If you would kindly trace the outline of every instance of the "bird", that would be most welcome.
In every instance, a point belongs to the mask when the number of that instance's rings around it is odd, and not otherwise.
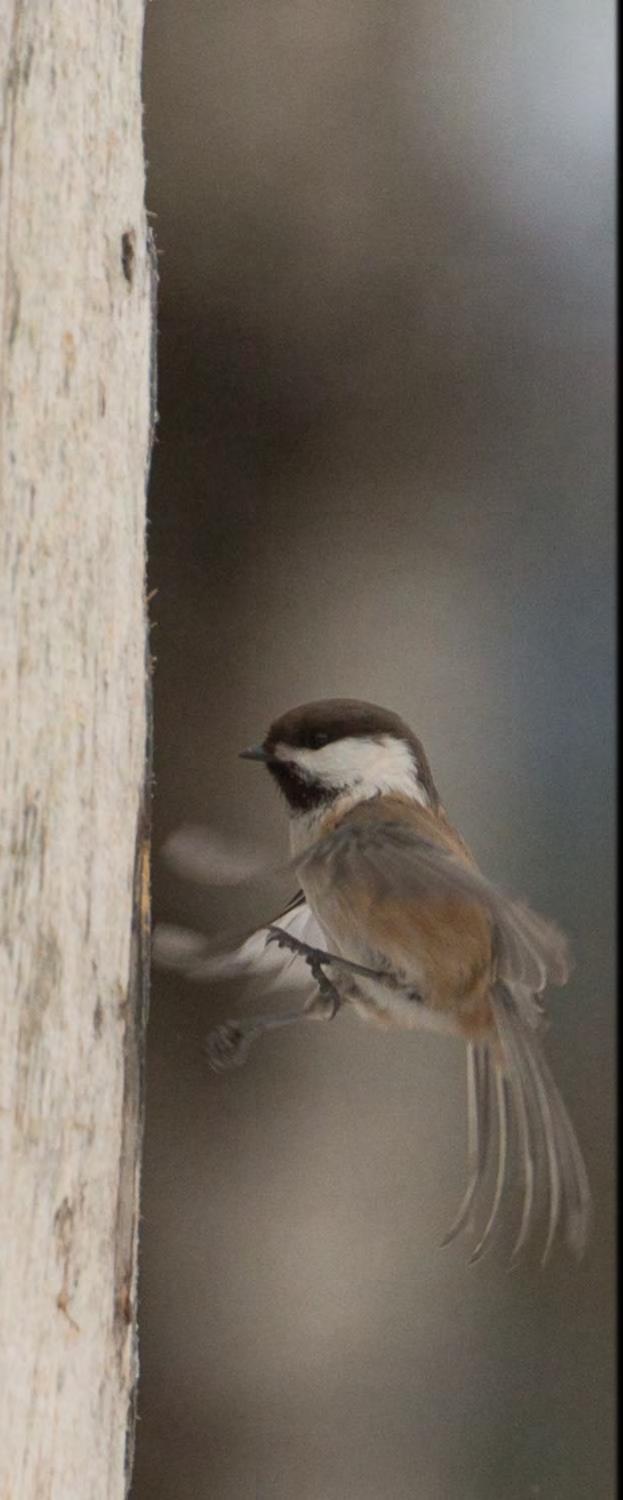
[[[489,1247],[499,1224],[503,1198],[518,1167],[524,1194],[510,1264],[514,1264],[543,1215],[547,1224],[541,1260],[547,1262],[558,1233],[579,1259],[586,1249],[592,1217],[592,1200],[586,1167],[571,1120],[546,1058],[542,1038],[546,1018],[543,994],[548,983],[565,985],[571,966],[568,941],[559,929],[483,876],[473,855],[445,812],[421,740],[397,713],[358,699],[337,698],[302,704],[274,719],[261,743],[241,752],[241,758],[263,764],[282,795],[288,814],[291,868],[297,877],[297,892],[274,920],[252,932],[230,953],[210,958],[199,939],[181,945],[173,966],[220,975],[266,971],[277,983],[292,983],[294,973],[307,992],[303,1009],[243,1018],[217,1027],[208,1040],[208,1056],[216,1070],[244,1061],[251,1043],[262,1033],[304,1020],[328,1020],[349,1007],[365,1022],[384,1029],[431,1030],[461,1039],[467,1052],[467,1189],[443,1244],[468,1231],[477,1239],[469,1258],[476,1263]]]

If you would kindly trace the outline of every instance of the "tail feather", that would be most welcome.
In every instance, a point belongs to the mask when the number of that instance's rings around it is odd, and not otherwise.
[[[570,1118],[544,1055],[539,1034],[525,1020],[509,989],[498,983],[491,997],[499,1047],[495,1058],[490,1048],[472,1044],[468,1049],[468,1117],[472,1122],[469,1135],[469,1178],[465,1196],[445,1243],[462,1230],[485,1196],[486,1163],[497,1136],[497,1162],[493,1197],[486,1223],[471,1258],[477,1261],[490,1243],[499,1219],[502,1200],[514,1163],[519,1163],[523,1181],[523,1198],[519,1226],[511,1258],[513,1263],[532,1235],[538,1220],[547,1218],[542,1263],[547,1261],[559,1230],[570,1249],[579,1259],[586,1249],[592,1213],[591,1195],[585,1164]],[[496,1087],[490,1087],[493,1073]]]
[[[534,1046],[534,1033],[527,1033],[531,1040],[527,1042],[525,1032],[517,1030],[514,1049],[509,1043],[509,1035],[513,1034],[512,1021],[509,1025],[509,1014],[502,1005],[497,1019],[508,1069],[513,1073],[516,1095],[522,1094],[526,1105],[528,1128],[532,1125],[536,1142],[544,1146],[546,1178],[543,1185],[547,1200],[547,1234],[542,1260],[544,1265],[550,1255],[563,1208],[563,1187],[560,1156],[554,1121],[552,1093],[546,1086],[542,1068],[542,1056],[538,1055]],[[534,1159],[541,1169],[541,1156],[530,1143],[525,1149],[524,1162],[524,1181],[526,1161]]]
[[[537,1032],[524,1025],[514,1005],[512,994],[500,986],[493,995],[493,1007],[504,1058],[510,1074],[515,1077],[515,1089],[522,1092],[525,1103],[535,1169],[540,1178],[537,1184],[549,1200],[548,1231],[543,1260],[547,1259],[560,1221],[568,1248],[580,1258],[586,1249],[592,1216],[592,1201],[586,1168],[574,1128],[543,1051],[541,1039]]]
[[[485,1227],[470,1258],[471,1263],[475,1263],[482,1256],[494,1233],[507,1181],[508,1167],[509,1123],[509,1094],[507,1078],[496,1068],[495,1075],[495,1092],[498,1126],[498,1156],[493,1200]]]
[[[490,1135],[490,1055],[487,1046],[470,1043],[467,1048],[467,1109],[468,1131],[468,1180],[465,1193],[454,1220],[442,1242],[444,1247],[458,1236],[462,1229],[472,1222],[474,1207],[483,1183],[487,1164]]]

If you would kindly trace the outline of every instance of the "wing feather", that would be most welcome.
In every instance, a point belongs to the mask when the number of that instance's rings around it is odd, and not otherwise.
[[[534,997],[541,995],[547,983],[564,984],[570,969],[567,940],[555,925],[537,915],[524,903],[511,899],[474,866],[447,845],[422,836],[410,822],[381,817],[362,820],[347,816],[334,831],[320,840],[298,858],[297,869],[303,882],[306,871],[316,885],[324,880],[345,904],[350,890],[372,881],[375,900],[381,901],[388,896],[408,904],[452,897],[478,904],[488,913],[492,926],[496,973],[513,991],[518,1010],[534,1027],[539,1021],[542,1009]]]
[[[313,984],[308,966],[300,956],[271,944],[266,946],[269,926],[277,924],[302,941],[312,946],[324,946],[323,936],[301,890],[274,920],[253,931],[232,947],[224,948],[198,933],[178,926],[159,924],[154,931],[154,961],[160,967],[181,972],[192,981],[227,979],[260,980],[270,984],[270,988],[311,989]]]

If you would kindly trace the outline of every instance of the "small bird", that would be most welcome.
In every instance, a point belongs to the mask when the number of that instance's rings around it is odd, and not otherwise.
[[[272,971],[287,979],[287,963],[314,984],[302,1010],[235,1021],[217,1028],[209,1040],[209,1057],[216,1068],[243,1061],[251,1041],[263,1032],[304,1019],[331,1019],[341,1007],[351,1006],[363,1020],[384,1028],[428,1029],[460,1037],[467,1051],[468,1183],[462,1203],[444,1243],[475,1224],[494,1155],[492,1199],[470,1260],[478,1260],[492,1239],[513,1160],[518,1162],[523,1180],[523,1203],[512,1260],[521,1252],[542,1212],[548,1219],[542,1260],[546,1261],[560,1227],[570,1249],[580,1257],[586,1245],[591,1215],[591,1196],[584,1162],[571,1121],[544,1055],[540,1037],[545,1017],[541,997],[548,982],[563,986],[570,971],[568,945],[561,931],[487,881],[442,806],[421,741],[397,714],[366,702],[335,698],[296,707],[275,720],[260,746],[241,752],[243,758],[264,763],[285,798],[289,819],[291,857],[301,888],[276,921],[252,934],[231,956],[207,962],[203,972],[238,973],[261,966],[267,943],[272,945]],[[189,945],[195,964],[201,951]]]

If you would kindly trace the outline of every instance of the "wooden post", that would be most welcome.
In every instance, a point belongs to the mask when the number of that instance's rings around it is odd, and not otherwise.
[[[153,417],[152,337],[154,270],[145,214],[140,75],[144,1],[5,0],[0,7],[0,1235],[0,1500],[122,1500],[130,1476],[136,1370],[136,1244],[149,905],[145,565],[145,493]]]

